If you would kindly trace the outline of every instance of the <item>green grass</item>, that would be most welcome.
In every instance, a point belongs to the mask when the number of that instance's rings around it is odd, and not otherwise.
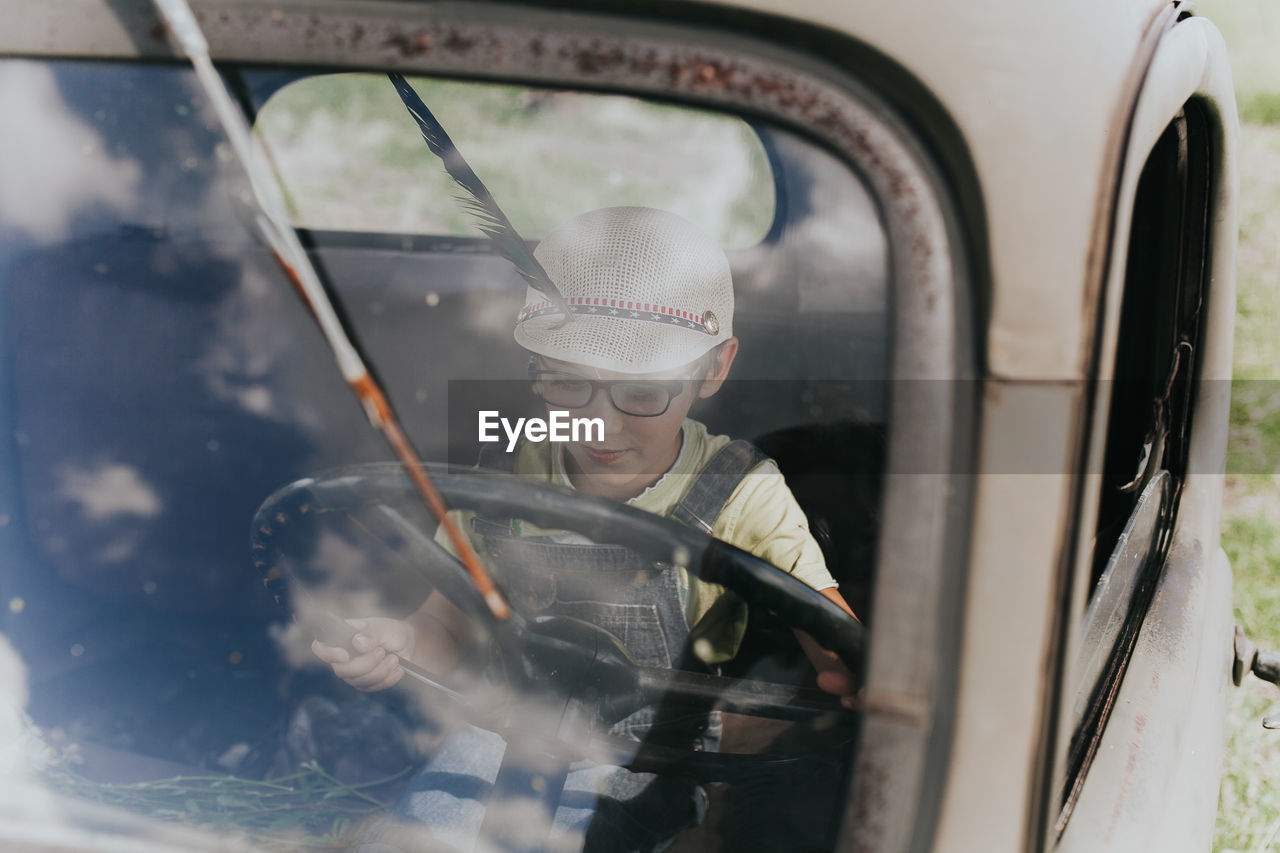
[[[1210,18],[1222,33],[1228,47],[1238,100],[1241,105],[1242,120],[1251,123],[1274,123],[1280,120],[1280,48],[1280,5],[1270,0],[1198,0],[1194,4],[1195,13]]]
[[[1244,477],[1232,484],[1232,496],[1249,496],[1262,490],[1277,494],[1277,486],[1267,475],[1280,471],[1280,335],[1276,334],[1280,326],[1280,126],[1242,125],[1240,153],[1240,242],[1237,267],[1237,308],[1230,440],[1227,471]],[[1229,500],[1227,508],[1230,513],[1234,506]]]
[[[1241,128],[1241,239],[1238,268],[1238,304],[1228,468],[1223,541],[1235,573],[1235,618],[1261,648],[1280,648],[1280,492],[1280,369],[1280,246],[1280,127],[1247,124]],[[1214,851],[1272,851],[1280,849],[1280,733],[1264,730],[1259,723],[1264,715],[1280,712],[1280,689],[1251,678],[1241,689],[1231,692],[1226,725],[1228,737]]]
[[[1239,101],[1239,109],[1241,121],[1256,124],[1280,124],[1280,94],[1263,91],[1242,95]]]
[[[1280,689],[1250,678],[1243,688],[1231,692],[1227,717],[1228,739],[1214,847],[1215,851],[1274,851],[1280,844],[1280,741],[1277,732],[1262,729],[1260,722],[1264,715],[1280,712]],[[1223,531],[1223,542],[1232,562],[1236,583],[1236,618],[1251,638],[1262,647],[1280,649],[1280,585],[1276,585],[1274,567],[1280,564],[1280,529],[1273,510],[1256,510],[1228,518]]]

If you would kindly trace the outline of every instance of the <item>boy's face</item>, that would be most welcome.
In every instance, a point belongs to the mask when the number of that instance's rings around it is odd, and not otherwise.
[[[566,468],[573,485],[582,491],[618,500],[626,500],[638,495],[655,482],[674,464],[681,448],[683,422],[695,400],[711,397],[718,391],[727,375],[737,351],[737,338],[729,338],[708,358],[668,373],[640,376],[602,371],[579,364],[539,357],[539,368],[599,381],[688,380],[672,399],[666,411],[658,416],[644,417],[625,414],[616,407],[604,387],[599,387],[586,406],[568,410],[573,418],[600,418],[604,424],[603,441],[565,443]],[[548,403],[548,410],[557,409]]]

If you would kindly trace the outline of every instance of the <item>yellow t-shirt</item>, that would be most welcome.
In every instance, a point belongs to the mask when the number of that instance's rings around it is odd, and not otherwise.
[[[713,536],[762,558],[818,590],[836,587],[819,547],[809,531],[807,520],[774,462],[768,460],[745,475],[724,506],[713,527]],[[708,662],[726,661],[734,656],[746,626],[746,606],[734,597],[724,602],[706,624],[700,624],[715,603],[729,594],[722,586],[705,582],[682,570],[682,590],[686,590],[685,615],[696,636],[710,644],[700,650]],[[626,504],[664,517],[668,516],[712,457],[732,440],[727,435],[710,436],[704,424],[687,418],[683,425],[683,442],[678,458],[664,476]],[[514,473],[573,489],[563,465],[561,445],[550,442],[523,442],[515,466]],[[482,538],[471,529],[472,511],[454,511],[454,517],[483,555]],[[552,533],[524,523],[519,530],[522,536],[540,536]],[[453,551],[441,534],[436,540]]]

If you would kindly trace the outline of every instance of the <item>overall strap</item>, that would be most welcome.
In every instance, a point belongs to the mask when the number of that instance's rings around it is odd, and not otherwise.
[[[670,518],[711,535],[716,520],[731,496],[745,475],[769,458],[759,449],[749,442],[739,439],[731,442],[723,448],[706,464],[689,489],[670,513]]]

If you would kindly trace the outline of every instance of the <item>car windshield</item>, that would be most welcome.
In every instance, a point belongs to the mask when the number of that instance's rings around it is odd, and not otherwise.
[[[494,619],[434,518],[338,370],[332,353],[257,229],[261,211],[222,127],[187,65],[0,59],[0,100],[11,118],[0,164],[0,512],[4,694],[18,700],[28,753],[5,772],[48,795],[287,848],[377,840],[415,850],[487,840],[539,849],[714,849],[831,847],[851,780],[860,716],[814,669],[827,646],[857,685],[862,632],[870,627],[885,437],[890,259],[876,201],[846,162],[795,130],[724,113],[621,94],[412,77],[408,80],[507,215],[514,233],[505,249],[483,231],[467,188],[448,176],[386,75],[220,68],[253,128],[254,154],[275,182],[322,282],[450,507],[459,530],[514,612]],[[558,295],[537,291],[506,256],[534,249]],[[457,652],[443,664],[429,647],[439,636]],[[704,287],[689,258],[719,270]],[[375,678],[355,665],[370,655],[382,660]],[[841,619],[832,591],[862,620]],[[408,644],[390,626],[414,626]]]

